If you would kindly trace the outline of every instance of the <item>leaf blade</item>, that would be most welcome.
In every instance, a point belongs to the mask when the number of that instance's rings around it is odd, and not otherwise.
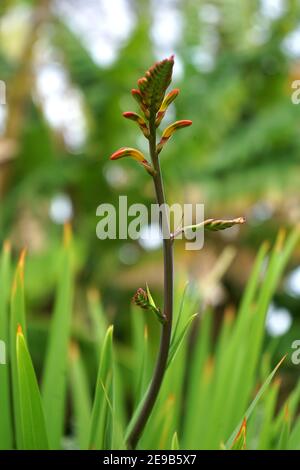
[[[7,359],[8,354],[9,334],[8,306],[10,286],[10,268],[10,246],[8,242],[4,243],[0,263],[0,284],[1,288],[0,293],[0,339],[2,342],[2,349],[1,347],[3,358],[0,357],[4,362],[0,362],[0,388],[1,392],[0,411],[1,418],[0,423],[0,449],[7,450],[12,448],[12,434],[13,436],[10,391],[9,367]]]
[[[64,245],[62,254],[60,275],[54,312],[51,323],[42,384],[42,393],[47,425],[49,432],[49,444],[51,449],[59,449],[61,446],[61,438],[63,433],[67,377],[68,357],[68,348],[70,335],[73,293],[73,277],[71,257],[71,236],[70,227],[66,225],[64,235]]]
[[[18,385],[20,404],[20,419],[22,434],[22,448],[25,450],[43,450],[48,449],[48,442],[41,398],[34,370],[30,356],[21,327],[19,325],[16,340],[16,353],[17,363]]]

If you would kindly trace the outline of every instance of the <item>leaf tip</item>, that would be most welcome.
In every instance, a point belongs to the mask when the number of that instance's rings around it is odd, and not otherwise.
[[[289,406],[287,402],[284,408],[284,418],[285,422],[289,422],[290,417]]]
[[[69,246],[72,238],[72,227],[70,222],[66,222],[64,225],[64,231],[63,236],[64,246],[67,247]]]
[[[245,450],[246,448],[246,439],[247,425],[247,421],[245,416],[240,427],[240,428],[237,434],[231,447],[231,450]]]
[[[79,348],[77,342],[73,341],[71,341],[69,347],[69,356],[72,362],[76,361],[78,359],[79,355]]]
[[[108,328],[107,333],[112,336],[113,334],[114,329],[114,325],[110,325]]]
[[[3,248],[3,249],[5,253],[9,253],[11,250],[11,244],[10,240],[6,239],[5,241],[4,239]]]
[[[17,335],[22,335],[23,337],[23,333],[22,326],[19,324],[18,324],[17,329]]]
[[[149,326],[145,325],[144,330],[144,339],[146,343],[148,340],[148,327]]]
[[[286,236],[286,231],[284,228],[280,228],[275,244],[275,251],[278,253],[282,251],[283,246]]]
[[[288,353],[286,353],[279,362],[277,366],[277,368],[279,368],[283,362],[284,362],[288,355]]]
[[[24,271],[25,261],[27,250],[26,248],[23,248],[19,256],[17,267],[12,287],[12,295],[14,296],[16,292],[18,284],[20,283],[22,286],[24,282]]]
[[[18,262],[18,266],[22,271],[24,270],[25,260],[27,252],[27,248],[23,248],[21,251]]]

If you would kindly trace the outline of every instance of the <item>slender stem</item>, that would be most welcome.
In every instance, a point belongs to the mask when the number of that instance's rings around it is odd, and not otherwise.
[[[159,393],[166,369],[169,352],[172,328],[173,306],[173,238],[164,231],[163,242],[164,270],[164,315],[166,320],[162,327],[160,345],[157,360],[152,379],[139,415],[127,440],[127,444],[129,448],[134,449],[140,438],[150,416]],[[154,119],[150,119],[149,128],[150,128],[149,147],[150,154],[155,173],[153,177],[157,204],[160,206],[165,204],[165,198],[162,178],[159,161],[156,150],[156,129]],[[168,225],[167,214],[162,207],[160,224],[164,223],[165,229]]]

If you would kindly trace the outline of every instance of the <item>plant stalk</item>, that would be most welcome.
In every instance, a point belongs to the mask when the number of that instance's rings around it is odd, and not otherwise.
[[[149,150],[152,162],[155,172],[153,178],[157,203],[162,209],[160,216],[160,227],[164,223],[164,227],[168,230],[168,234],[163,230],[164,280],[164,310],[165,322],[162,326],[160,345],[156,364],[151,382],[145,399],[139,415],[127,440],[128,448],[135,449],[150,416],[159,393],[166,369],[170,346],[172,328],[173,308],[173,239],[170,233],[168,219],[168,215],[164,207],[165,201],[166,203],[159,160],[156,150],[156,133],[155,118],[151,118],[149,124],[150,133],[149,140]]]

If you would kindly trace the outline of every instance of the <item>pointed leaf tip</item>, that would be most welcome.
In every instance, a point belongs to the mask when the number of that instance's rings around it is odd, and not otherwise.
[[[22,325],[18,324],[17,329],[17,335],[23,335],[23,331],[21,326]]]
[[[26,255],[27,253],[27,248],[23,248],[20,254],[18,263],[18,267],[19,267],[23,270],[24,268]]]
[[[69,347],[69,356],[71,360],[72,361],[76,361],[78,359],[79,355],[79,347],[76,341],[71,341]]]
[[[113,335],[114,329],[114,325],[112,324],[110,325],[109,325],[107,330],[107,334],[112,335]]]
[[[287,402],[284,408],[284,419],[287,423],[288,422],[290,418],[289,405]]]
[[[271,382],[276,373],[283,362],[286,359],[287,355],[286,353],[278,363],[269,375],[257,393],[254,399],[249,406],[245,414],[245,418],[248,420],[261,397]],[[238,426],[234,431],[229,438],[226,443],[226,448],[230,448],[233,442],[238,431],[238,430],[243,427],[239,425]]]
[[[4,252],[10,252],[11,250],[11,244],[9,240],[4,240],[3,247]]]
[[[64,225],[63,239],[64,245],[64,246],[68,247],[70,243],[72,238],[72,226],[70,222],[66,222]]]
[[[19,256],[17,267],[14,278],[12,286],[12,295],[14,296],[16,293],[17,288],[18,284],[23,285],[24,283],[24,269],[26,256],[27,250],[26,248],[23,248]]]
[[[244,418],[242,424],[237,434],[231,447],[231,450],[245,450],[246,448],[246,437],[247,425],[247,421],[245,417]]]

